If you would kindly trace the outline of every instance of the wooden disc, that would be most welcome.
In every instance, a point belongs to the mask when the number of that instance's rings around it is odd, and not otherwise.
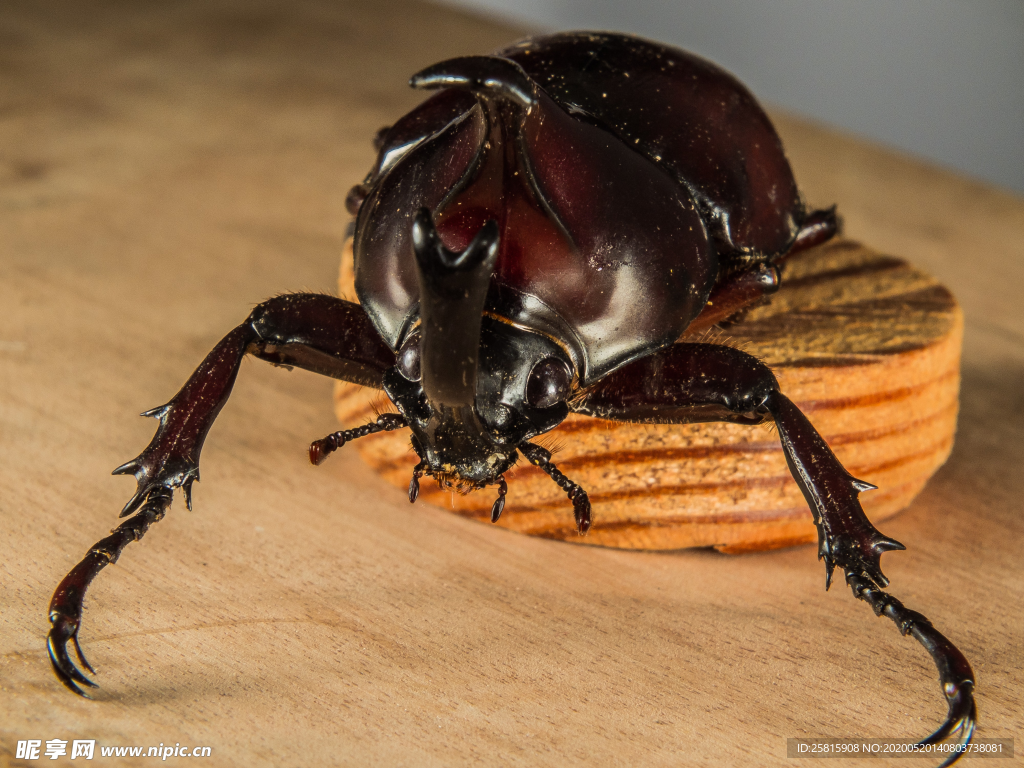
[[[880,488],[860,496],[865,512],[876,522],[906,507],[951,452],[957,417],[962,315],[951,293],[930,276],[893,257],[881,255],[853,241],[837,240],[793,257],[785,264],[781,290],[725,328],[715,328],[704,339],[739,347],[770,365],[784,391],[808,416],[850,472]],[[638,425],[571,415],[561,426],[536,441],[553,450],[556,466],[588,491],[593,507],[593,527],[585,537],[577,535],[570,501],[546,475],[525,463],[506,475],[510,487],[500,526],[524,533],[592,545],[657,550],[710,546],[729,553],[774,548],[817,540],[810,512],[790,474],[773,425],[750,427],[732,424]],[[416,459],[405,431],[371,435],[354,443],[366,462],[391,483],[406,491]],[[375,409],[394,410],[384,393],[340,382],[336,391],[336,413],[346,429],[375,419]],[[420,500],[487,523],[495,488],[459,495],[441,489],[424,477]],[[351,243],[342,259],[341,294],[354,299]]]

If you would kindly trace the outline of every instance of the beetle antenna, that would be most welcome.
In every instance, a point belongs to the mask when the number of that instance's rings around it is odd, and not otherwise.
[[[580,486],[569,479],[551,463],[551,454],[547,449],[535,444],[524,442],[518,448],[528,460],[547,474],[561,488],[566,492],[574,507],[574,513],[578,531],[581,535],[586,533],[591,527],[591,506],[587,492]]]
[[[409,425],[404,416],[394,413],[386,413],[379,415],[375,422],[353,429],[335,432],[319,440],[314,441],[309,448],[309,457],[312,464],[319,465],[332,453],[350,441],[374,433],[399,429]]]

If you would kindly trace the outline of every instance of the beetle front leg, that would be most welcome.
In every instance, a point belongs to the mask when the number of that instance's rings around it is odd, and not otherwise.
[[[906,549],[902,544],[881,534],[866,517],[859,503],[858,496],[863,491],[875,489],[874,485],[857,479],[848,473],[804,414],[784,395],[777,390],[769,392],[757,409],[769,412],[776,423],[789,468],[812,512],[819,538],[818,555],[826,565],[826,590],[831,584],[834,569],[837,564],[847,573],[860,574],[883,588],[889,582],[880,569],[880,555],[886,551]]]
[[[902,633],[914,636],[934,658],[949,711],[945,723],[922,744],[935,743],[958,731],[963,744],[972,739],[976,718],[973,671],[963,654],[922,615],[905,608],[901,602],[881,590],[888,582],[880,570],[880,554],[905,547],[880,533],[867,518],[858,502],[859,493],[874,487],[849,475],[804,414],[779,391],[778,383],[766,365],[746,353],[719,345],[682,343],[628,365],[584,391],[571,404],[574,411],[601,418],[645,423],[690,423],[716,421],[757,424],[771,417],[776,423],[789,467],[810,508],[819,534],[819,556],[826,564],[826,588],[830,585],[834,567],[841,567],[856,597],[869,603],[877,615],[886,615],[896,623]],[[946,766],[963,753],[954,752]]]
[[[849,475],[805,416],[779,390],[777,381],[767,366],[744,352],[716,344],[680,343],[624,367],[582,393],[573,404],[573,410],[593,416],[624,421],[655,423],[688,423],[718,421],[757,424],[773,418],[779,430],[787,462],[810,507],[819,536],[819,558],[825,560],[827,589],[836,566],[865,576],[882,587],[889,583],[880,570],[880,555],[886,551],[905,547],[881,534],[864,514],[857,498],[860,492],[874,487]]]
[[[940,685],[947,700],[948,710],[946,720],[935,732],[921,741],[920,746],[938,743],[959,731],[959,743],[965,745],[971,742],[977,721],[977,710],[973,695],[974,687],[974,673],[965,656],[920,613],[907,609],[902,602],[881,590],[869,581],[854,574],[847,573],[846,580],[855,597],[868,603],[877,616],[887,616],[896,624],[902,635],[911,634],[929,652],[939,671]],[[963,751],[952,751],[949,758],[938,767],[950,766],[962,755]]]
[[[128,543],[141,539],[150,526],[163,517],[172,500],[170,489],[160,488],[153,491],[138,513],[112,531],[111,535],[94,544],[87,556],[70,571],[61,582],[53,595],[49,608],[49,616],[52,626],[47,639],[47,647],[53,669],[59,680],[72,691],[86,698],[91,698],[79,687],[78,683],[91,687],[98,687],[76,667],[69,657],[67,646],[69,640],[73,642],[76,654],[81,664],[95,675],[95,671],[83,654],[78,638],[85,593],[90,583],[105,566],[115,562]]]
[[[136,492],[124,507],[120,517],[136,514],[94,546],[59,584],[50,603],[49,617],[52,626],[47,644],[54,671],[63,684],[76,693],[86,695],[78,684],[95,686],[70,660],[66,644],[72,640],[82,665],[93,671],[80,650],[78,639],[85,593],[94,577],[109,563],[115,562],[128,543],[140,539],[151,525],[162,518],[171,504],[173,490],[180,487],[191,510],[191,486],[199,477],[199,456],[208,431],[229,397],[243,357],[248,353],[278,365],[295,366],[354,383],[379,387],[383,371],[394,364],[394,354],[379,338],[360,306],[320,294],[296,294],[277,297],[257,306],[246,321],[227,334],[207,356],[171,402],[142,414],[160,419],[155,436],[139,456],[115,469],[113,474],[133,474],[137,482]]]
[[[779,390],[778,383],[768,367],[750,355],[732,348],[713,344],[681,343],[618,370],[581,394],[572,407],[575,411],[602,418],[646,423],[686,423],[723,421],[756,425],[773,418],[778,428],[787,462],[810,507],[819,536],[819,557],[826,565],[826,589],[830,585],[834,568],[862,575],[882,587],[889,583],[880,570],[881,553],[905,547],[880,533],[865,515],[857,498],[860,492],[875,487],[850,476],[806,417]]]

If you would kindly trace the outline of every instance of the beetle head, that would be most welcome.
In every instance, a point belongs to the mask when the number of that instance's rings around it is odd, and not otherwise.
[[[420,289],[419,321],[407,330],[398,351],[397,365],[384,376],[384,389],[405,416],[413,432],[413,445],[423,461],[422,468],[443,486],[466,490],[494,483],[517,461],[517,447],[532,437],[550,430],[566,418],[574,375],[570,358],[554,341],[538,333],[518,328],[502,318],[485,312],[485,303],[498,250],[498,228],[488,221],[465,250],[454,254],[442,244],[429,212],[424,208],[415,217],[412,236]]]

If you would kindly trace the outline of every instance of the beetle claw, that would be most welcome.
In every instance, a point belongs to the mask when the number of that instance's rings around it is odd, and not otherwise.
[[[80,645],[77,630],[72,635],[71,639],[72,639],[77,657],[81,663],[91,674],[95,675],[96,671],[95,670],[85,657]]]
[[[926,746],[944,741],[954,733],[960,732],[956,744],[957,749],[952,749],[948,758],[940,764],[937,768],[947,768],[959,759],[965,752],[967,745],[971,744],[977,725],[977,710],[973,695],[973,685],[970,681],[956,687],[952,697],[947,692],[948,708],[947,717],[943,724],[932,734],[917,744],[921,746]]]
[[[491,513],[491,522],[496,523],[499,519],[504,508],[507,491],[507,484],[503,475],[498,478],[498,496],[492,506]]]
[[[570,498],[573,502],[574,508],[574,516],[576,521],[578,533],[582,535],[586,534],[589,530],[592,524],[591,515],[591,506],[588,495],[584,489],[577,485],[572,493],[570,491]]]
[[[69,640],[73,641],[78,659],[91,673],[95,674],[94,670],[85,658],[78,643],[78,622],[66,616],[52,617],[53,625],[47,639],[47,648],[55,674],[62,684],[73,692],[85,698],[91,698],[78,684],[93,688],[99,687],[87,677],[75,666],[68,653],[67,644]]]
[[[960,735],[958,743],[965,744],[970,743],[977,726],[977,712],[976,703],[973,696],[973,683],[968,680],[958,685],[952,683],[948,686],[952,692],[946,694],[948,705],[947,718],[935,732],[918,743],[922,746],[931,745],[945,740],[955,733],[959,731]]]

